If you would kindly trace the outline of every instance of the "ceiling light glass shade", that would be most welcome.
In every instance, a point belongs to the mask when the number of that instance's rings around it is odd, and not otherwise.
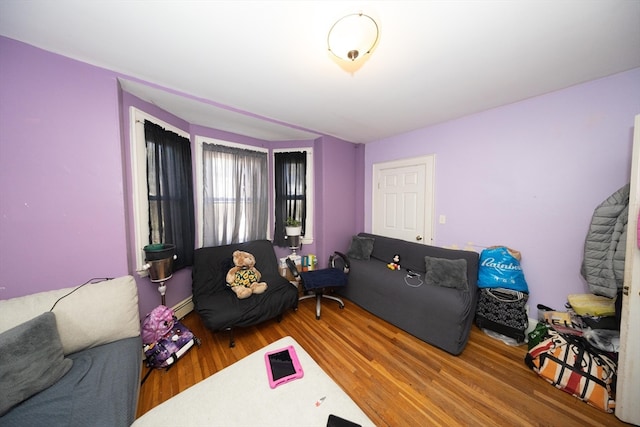
[[[360,13],[355,13],[343,17],[336,22],[329,31],[327,42],[329,51],[339,58],[349,61],[354,61],[363,57],[370,52],[375,45],[379,35],[379,31],[377,23],[370,16]]]

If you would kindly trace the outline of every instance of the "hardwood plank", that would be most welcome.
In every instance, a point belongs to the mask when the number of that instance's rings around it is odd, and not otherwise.
[[[474,326],[467,347],[460,356],[453,356],[422,341],[376,317],[347,300],[345,309],[341,310],[336,303],[326,300],[322,302],[321,320],[315,320],[315,299],[301,301],[298,311],[286,313],[281,323],[273,320],[254,327],[235,330],[236,348],[228,348],[228,333],[214,333],[208,330],[195,312],[187,315],[183,321],[202,341],[202,345],[190,351],[168,371],[154,371],[142,387],[137,412],[139,416],[192,385],[272,342],[288,335],[293,337],[346,392],[378,426],[447,425],[481,426],[492,425],[527,426],[619,426],[630,425],[555,388],[539,377],[524,364],[526,346],[512,347],[490,337]]]

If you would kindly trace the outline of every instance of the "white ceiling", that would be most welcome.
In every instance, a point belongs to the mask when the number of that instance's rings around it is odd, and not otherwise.
[[[310,139],[321,133],[354,142],[364,143],[475,113],[630,69],[640,67],[640,0],[550,0],[312,1],[284,1],[0,0],[0,34],[41,48],[121,73],[129,78],[121,82],[126,90],[190,122],[268,140]],[[381,33],[378,45],[356,72],[343,69],[326,49],[328,28],[341,16],[361,10],[377,20]]]

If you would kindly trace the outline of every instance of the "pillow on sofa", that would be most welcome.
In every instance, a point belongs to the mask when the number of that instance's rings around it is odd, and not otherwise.
[[[54,313],[65,355],[125,338],[140,336],[140,326],[137,285],[132,275],[94,283],[90,283],[80,287],[48,291],[0,301],[0,331],[5,331],[51,309],[55,302]]]
[[[0,334],[0,417],[14,406],[54,384],[69,371],[73,363],[71,359],[64,358],[63,348],[56,325],[56,316],[51,312],[47,312]]]
[[[468,290],[467,269],[467,263],[465,259],[455,259],[455,260],[425,256],[425,271],[426,269],[425,280],[425,284],[464,290]]]
[[[347,255],[349,258],[361,260],[369,260],[371,254],[373,250],[374,239],[373,238],[358,236],[353,236],[352,239],[351,244],[348,250]]]

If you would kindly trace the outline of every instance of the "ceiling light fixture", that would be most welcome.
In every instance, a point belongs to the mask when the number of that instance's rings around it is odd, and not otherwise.
[[[337,57],[346,61],[355,61],[362,58],[371,52],[377,41],[379,36],[379,29],[377,24],[374,19],[369,16],[362,13],[353,13],[343,17],[333,24],[329,32],[327,40],[329,51]]]

